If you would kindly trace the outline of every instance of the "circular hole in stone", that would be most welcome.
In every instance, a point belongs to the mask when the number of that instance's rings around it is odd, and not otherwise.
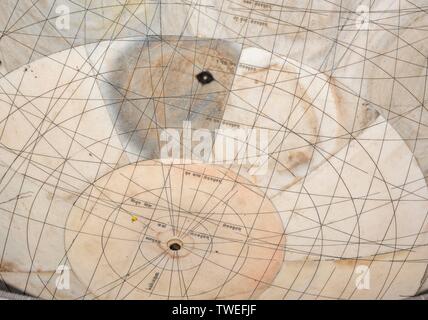
[[[196,76],[196,77],[200,83],[204,85],[207,84],[208,84],[215,80],[214,79],[213,75],[208,71],[203,71]]]
[[[169,241],[167,245],[168,245],[169,249],[173,251],[178,251],[182,249],[183,245],[182,241],[181,241],[177,239],[173,239]]]

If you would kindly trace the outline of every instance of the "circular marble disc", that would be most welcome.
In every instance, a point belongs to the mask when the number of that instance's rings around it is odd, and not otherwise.
[[[99,179],[81,194],[70,213],[65,234],[67,255],[72,268],[80,279],[94,295],[104,298],[202,298],[206,299],[221,298],[255,298],[269,286],[283,263],[283,247],[285,240],[281,219],[271,202],[245,180],[230,171],[217,166],[185,165],[169,165],[151,161],[144,161],[114,170]]]

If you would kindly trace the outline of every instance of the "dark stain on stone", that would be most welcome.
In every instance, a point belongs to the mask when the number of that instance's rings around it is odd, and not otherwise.
[[[2,262],[4,263],[0,264],[0,272],[19,272],[17,266],[14,264],[10,262]]]

